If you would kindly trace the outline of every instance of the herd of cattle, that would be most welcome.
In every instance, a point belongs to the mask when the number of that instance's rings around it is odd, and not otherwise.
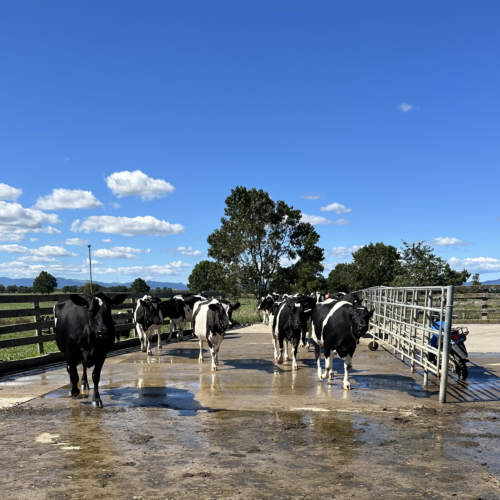
[[[310,295],[287,295],[269,294],[258,301],[257,309],[263,313],[263,322],[269,325],[271,329],[275,361],[280,364],[289,359],[288,346],[292,348],[292,369],[297,370],[297,350],[299,346],[314,345],[319,379],[333,379],[332,365],[335,352],[345,361],[344,389],[350,389],[348,374],[355,349],[360,337],[367,332],[373,311],[368,311],[355,294],[332,294],[328,296],[318,293]],[[56,342],[65,359],[70,381],[70,396],[76,397],[80,393],[77,367],[80,362],[83,366],[81,390],[90,390],[86,371],[92,367],[93,392],[92,403],[94,407],[103,407],[98,388],[101,370],[108,352],[119,337],[113,325],[130,320],[112,320],[112,310],[126,299],[126,294],[117,294],[113,298],[99,292],[93,295],[81,294],[71,294],[69,298],[54,304],[54,314]],[[193,335],[198,338],[200,349],[199,361],[203,363],[203,344],[207,342],[212,360],[212,370],[217,370],[219,350],[227,330],[232,324],[232,312],[240,307],[239,301],[233,304],[226,300],[209,300],[202,295],[186,294],[163,300],[146,295],[138,300],[134,313],[135,328],[141,343],[141,350],[152,356],[151,342],[154,334],[158,334],[158,348],[161,349],[161,328],[165,319],[170,318],[169,341],[176,328],[178,341],[182,338],[186,322],[190,322],[193,330]],[[325,352],[325,373],[321,371],[320,356],[321,345]]]

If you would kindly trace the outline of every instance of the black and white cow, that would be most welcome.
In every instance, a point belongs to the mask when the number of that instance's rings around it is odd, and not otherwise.
[[[158,336],[158,348],[161,349],[161,330],[163,323],[163,314],[160,307],[161,299],[145,295],[143,298],[138,300],[134,314],[134,318],[136,331],[141,343],[141,352],[147,352],[147,355],[153,355],[151,347],[151,342],[152,336],[156,333]]]
[[[297,350],[301,337],[301,315],[303,311],[302,303],[293,297],[289,297],[278,306],[276,313],[273,317],[273,341],[275,353],[274,357],[278,364],[283,363],[283,359],[289,360],[288,349],[288,345],[292,345],[292,369],[297,370],[298,368],[296,359],[297,355]]]
[[[198,294],[183,294],[174,296],[174,299],[182,300],[184,302],[185,322],[192,322],[193,318],[194,307],[196,303],[201,301],[205,301],[208,299],[202,295]],[[183,331],[178,331],[182,339]]]
[[[351,387],[347,376],[352,365],[352,358],[359,339],[368,331],[370,319],[374,312],[358,305],[354,305],[347,301],[338,301],[328,298],[324,303],[317,304],[313,314],[312,325],[312,338],[314,342],[318,374],[318,379],[333,379],[333,358],[336,353],[344,362],[344,378],[343,387],[348,391]],[[321,345],[324,349],[325,361],[325,372],[321,372]]]
[[[126,298],[126,294],[119,294],[111,298],[101,292],[92,295],[84,294],[71,294],[69,299],[57,302],[54,306],[54,314],[56,341],[58,347],[65,357],[66,365],[70,380],[70,396],[77,397],[80,392],[78,385],[79,378],[77,368],[78,362],[83,364],[82,390],[90,390],[87,375],[87,369],[94,367],[92,377],[94,386],[92,400],[92,405],[96,407],[103,407],[98,388],[101,370],[108,352],[114,344],[116,335],[112,315],[112,308],[122,303]]]
[[[203,343],[207,341],[212,357],[212,370],[217,370],[218,362],[218,353],[226,331],[229,325],[229,318],[226,312],[224,305],[216,299],[199,302],[194,306],[195,308],[193,315],[193,329],[194,333],[199,340],[200,349],[199,362],[203,363]]]
[[[263,312],[263,324],[271,325],[270,320],[270,315],[274,304],[277,299],[273,294],[269,294],[265,297],[262,297],[259,301],[256,309]]]
[[[167,341],[170,341],[175,327],[177,327],[178,332],[177,335],[177,339],[178,341],[182,340],[184,328],[186,323],[185,304],[184,300],[175,297],[170,299],[163,301],[160,306],[162,311],[163,317],[170,319],[170,332]]]
[[[234,311],[240,308],[241,304],[238,301],[232,305],[230,301],[223,299],[219,299],[219,301],[223,306],[225,309],[229,319],[229,327],[233,326],[232,319],[232,315]]]
[[[304,347],[307,345],[309,351],[309,340],[311,335],[312,321],[312,315],[317,303],[316,298],[311,297],[304,295],[299,299],[302,304],[303,308],[300,319],[301,321],[301,340],[299,346]]]

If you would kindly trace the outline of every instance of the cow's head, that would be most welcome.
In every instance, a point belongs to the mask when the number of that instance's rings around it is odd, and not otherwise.
[[[90,334],[94,336],[98,339],[105,339],[115,335],[113,319],[111,314],[113,307],[122,303],[126,298],[126,294],[118,294],[111,298],[101,292],[92,295],[88,294],[70,294],[70,300],[76,305],[88,308],[87,325]]]
[[[303,312],[303,307],[301,302],[297,302],[295,298],[288,298],[285,302],[283,307],[287,309],[289,313],[289,317],[288,324],[289,328],[293,330],[301,330],[301,316]]]
[[[351,329],[352,334],[357,338],[362,337],[368,331],[370,320],[375,310],[374,308],[370,311],[364,307],[353,307],[348,316],[350,321]]]
[[[223,335],[226,331],[230,324],[229,318],[226,311],[225,307],[220,302],[216,301],[211,301],[208,305],[210,312],[210,322],[213,333],[218,333]]]
[[[144,308],[146,319],[147,317],[148,322],[154,325],[163,325],[163,315],[161,305],[161,299],[148,296],[138,300],[140,305]]]

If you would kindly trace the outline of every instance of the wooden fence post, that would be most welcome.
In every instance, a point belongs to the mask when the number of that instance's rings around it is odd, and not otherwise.
[[[37,323],[40,319],[40,315],[38,313],[37,309],[41,308],[40,307],[38,301],[33,303],[33,307],[35,314],[35,320]],[[44,347],[43,343],[39,343],[37,344],[38,350],[38,354],[44,354]],[[37,328],[36,332],[36,336],[42,336],[42,330]]]
[[[482,314],[481,319],[484,320],[488,319],[488,301],[489,297],[487,295],[482,298],[483,302],[481,308],[481,312]]]

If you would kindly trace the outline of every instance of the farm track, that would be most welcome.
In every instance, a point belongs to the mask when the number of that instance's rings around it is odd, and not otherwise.
[[[333,382],[317,381],[313,352],[299,349],[299,371],[291,371],[291,363],[274,365],[268,328],[258,325],[229,332],[221,347],[219,372],[210,372],[209,352],[205,351],[205,364],[199,365],[197,342],[172,343],[150,358],[136,349],[107,359],[101,379],[103,410],[92,409],[88,397],[67,398],[68,382],[65,369],[34,370],[27,374],[0,379],[0,457],[3,467],[0,483],[1,499],[70,499],[263,498],[267,499],[304,498],[420,499],[425,498],[500,499],[500,381],[500,353],[474,355],[469,383],[450,382],[450,404],[437,404],[438,385],[422,386],[421,377],[384,350],[369,352],[364,339],[355,354],[351,380],[353,391],[342,391],[343,365],[336,360],[334,364],[336,378]]]

